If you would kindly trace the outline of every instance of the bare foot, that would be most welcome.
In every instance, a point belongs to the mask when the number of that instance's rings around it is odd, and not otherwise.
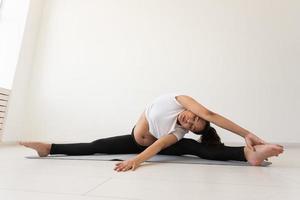
[[[256,145],[254,146],[256,151],[251,151],[247,146],[244,148],[245,156],[247,160],[251,165],[258,166],[266,159],[270,157],[277,156],[282,153],[284,151],[282,146],[274,144],[266,144],[262,145]]]
[[[51,144],[39,142],[19,142],[19,144],[29,148],[31,148],[37,151],[38,155],[41,157],[45,157],[49,155],[50,154]]]

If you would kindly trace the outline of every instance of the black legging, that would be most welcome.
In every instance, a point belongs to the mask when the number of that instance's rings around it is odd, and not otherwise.
[[[84,143],[62,144],[52,144],[50,154],[82,155],[91,155],[96,153],[117,154],[134,154],[139,153],[146,149],[147,147],[139,145],[135,140],[133,134],[129,135],[125,135],[100,139],[94,141],[90,143]],[[183,139],[161,151],[157,154],[168,155],[194,155],[205,159],[216,160],[223,160],[221,161],[230,160],[247,161],[244,154],[244,146],[236,147],[231,147],[223,145],[208,145],[202,144],[192,139],[183,138]]]

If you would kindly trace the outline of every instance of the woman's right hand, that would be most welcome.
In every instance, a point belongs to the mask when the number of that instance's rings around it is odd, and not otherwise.
[[[248,133],[245,137],[245,141],[247,146],[250,150],[255,151],[255,150],[254,146],[257,145],[267,144],[266,143],[266,142],[254,134],[252,133]]]
[[[134,159],[130,159],[117,163],[115,168],[114,169],[114,170],[119,172],[122,171],[124,171],[122,172],[130,170],[134,171],[137,167],[138,168],[140,164]]]

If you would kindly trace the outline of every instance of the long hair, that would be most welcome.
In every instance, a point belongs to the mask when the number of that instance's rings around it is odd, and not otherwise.
[[[210,126],[210,122],[207,121],[204,129],[199,132],[194,132],[195,134],[200,135],[199,142],[203,143],[201,144],[212,145],[224,145],[224,143],[222,143],[220,138],[215,129],[216,128],[214,128]]]

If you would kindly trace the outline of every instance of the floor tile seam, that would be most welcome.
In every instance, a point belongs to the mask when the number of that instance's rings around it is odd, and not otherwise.
[[[110,177],[108,178],[95,186],[91,189],[81,194],[83,196],[89,195],[87,194],[91,192],[94,190],[104,184],[112,179],[112,177]]]
[[[0,188],[0,191],[16,191],[28,193],[36,193],[43,194],[48,195],[46,194],[52,195],[50,194],[55,195],[68,196],[72,196],[83,197],[81,196],[90,197],[100,197],[116,199],[133,200],[140,200],[142,199],[133,198],[121,197],[117,196],[101,195],[90,195],[92,194],[86,195],[70,193],[66,193],[50,192],[45,192],[33,190],[16,189],[7,188],[7,189]]]
[[[162,181],[167,182],[172,182],[177,181],[181,183],[194,183],[192,184],[199,183],[205,183],[213,185],[214,184],[221,185],[228,184],[234,186],[252,186],[263,187],[280,188],[290,188],[290,185],[285,187],[284,187],[281,185],[274,185],[258,184],[254,183],[252,184],[242,183],[244,184],[239,183],[217,182],[209,182],[203,181],[191,180],[193,181],[185,180],[181,180],[163,179],[164,180],[160,179],[161,180],[155,179],[151,179],[151,181],[155,182],[159,181],[158,182]],[[143,178],[133,179],[119,178],[115,177],[111,177],[111,180],[117,179],[118,180],[123,180],[130,181],[134,180],[141,181],[145,181]],[[296,184],[298,185],[292,186],[297,188],[300,187],[300,185]]]
[[[115,196],[101,195],[83,194],[77,193],[79,194],[69,193],[53,192],[46,192],[35,190],[16,189],[10,188],[0,188],[0,191],[17,191],[31,193],[47,194],[60,195],[77,196],[95,197],[106,197],[119,199],[134,200],[140,200],[142,199],[130,198]],[[104,184],[104,183],[105,182],[101,183]]]

